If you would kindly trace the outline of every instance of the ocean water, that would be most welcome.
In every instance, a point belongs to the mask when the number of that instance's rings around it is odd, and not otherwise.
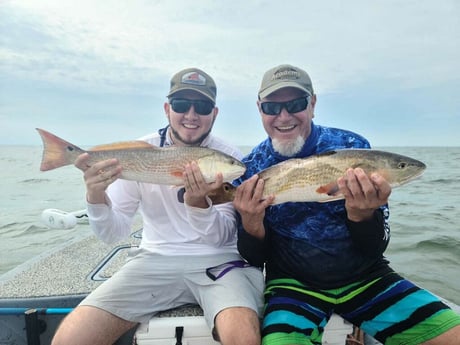
[[[390,200],[391,243],[385,254],[394,269],[417,284],[455,303],[460,305],[460,193],[460,147],[389,147],[380,149],[407,155],[427,163],[427,170],[423,176],[409,184],[393,190]],[[85,188],[81,172],[73,166],[64,167],[51,171],[39,172],[42,150],[40,146],[0,146],[1,195],[0,204],[0,275],[28,260],[68,241],[84,237],[92,231],[86,224],[78,224],[74,229],[62,230],[47,228],[41,221],[41,214],[44,209],[54,208],[69,212],[85,209]]]

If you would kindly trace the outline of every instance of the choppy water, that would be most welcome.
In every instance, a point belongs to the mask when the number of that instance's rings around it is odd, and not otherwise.
[[[423,147],[391,147],[382,149],[408,155],[426,163],[428,167],[424,175],[420,179],[393,191],[390,201],[390,220],[392,235],[391,242],[386,254],[392,263],[393,268],[418,284],[460,305],[460,193],[460,147],[437,148]],[[71,166],[47,172],[39,172],[42,147],[10,146],[0,146],[1,192],[0,207],[0,274],[4,273],[27,260],[67,241],[85,237],[90,231],[87,225],[79,225],[71,230],[61,230],[49,229],[41,223],[40,216],[44,209],[55,208],[70,212],[85,209],[84,199],[85,189],[80,171]]]

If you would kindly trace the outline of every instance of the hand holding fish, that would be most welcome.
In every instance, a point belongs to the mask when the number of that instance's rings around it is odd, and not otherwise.
[[[87,191],[87,201],[93,204],[106,203],[105,195],[105,191],[109,185],[115,181],[121,174],[122,169],[117,159],[110,159],[97,162],[90,166],[87,162],[90,158],[88,153],[83,153],[76,158],[74,165],[84,172],[84,179]]]
[[[215,182],[209,183],[206,182],[197,163],[194,161],[190,163],[185,165],[184,173],[183,173],[185,192],[184,197],[184,201],[187,205],[200,208],[205,208],[209,207],[206,197],[210,191],[220,188],[223,182],[223,177],[222,173],[217,173]]]
[[[345,198],[345,206],[349,220],[357,222],[364,221],[372,218],[374,211],[379,207],[386,204],[391,193],[391,186],[381,175],[374,173],[368,176],[364,170],[360,168],[351,169],[350,167],[346,172],[345,176],[338,178],[337,183],[340,192]]]
[[[265,181],[256,174],[249,179],[244,182],[236,189],[233,202],[235,209],[240,213],[242,220],[242,224],[246,232],[257,238],[262,239],[265,237],[265,229],[263,224],[263,220],[265,215],[265,210],[269,205],[273,203],[274,197],[272,194],[265,198],[263,195]]]

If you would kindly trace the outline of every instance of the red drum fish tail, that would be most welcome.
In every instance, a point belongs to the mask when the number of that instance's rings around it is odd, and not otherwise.
[[[39,170],[44,171],[51,170],[57,168],[68,165],[73,163],[77,156],[86,151],[42,129],[36,128],[40,135],[42,139],[44,147],[41,165]]]

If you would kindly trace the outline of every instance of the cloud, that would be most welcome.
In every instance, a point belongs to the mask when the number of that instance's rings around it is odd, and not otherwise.
[[[384,100],[393,102],[397,119],[397,107],[420,111],[417,93],[429,96],[424,101],[426,113],[435,113],[437,99],[442,99],[444,114],[438,116],[452,118],[452,111],[460,106],[459,102],[442,95],[456,95],[460,90],[460,50],[456,42],[460,41],[460,4],[455,0],[439,2],[420,0],[371,2],[362,0],[350,2],[334,0],[324,2],[295,0],[283,2],[238,0],[227,2],[209,0],[194,2],[174,0],[166,1],[64,0],[15,0],[0,3],[0,70],[2,94],[0,100],[0,113],[4,118],[35,109],[51,118],[57,117],[52,113],[70,109],[69,104],[86,114],[89,121],[94,116],[108,112],[122,118],[130,111],[144,114],[139,120],[144,119],[147,112],[161,111],[170,76],[180,69],[191,66],[203,68],[217,80],[222,114],[219,118],[227,130],[236,126],[229,121],[247,113],[254,114],[252,125],[260,128],[254,103],[261,77],[265,70],[281,63],[291,63],[305,68],[310,74],[320,99],[347,105],[348,108],[332,108],[338,117],[361,121],[353,112],[361,112]],[[22,104],[12,101],[20,98],[20,94],[26,94],[32,104]],[[350,97],[363,108],[354,106]],[[141,109],[147,105],[154,109]],[[13,86],[6,87],[6,80]]]

